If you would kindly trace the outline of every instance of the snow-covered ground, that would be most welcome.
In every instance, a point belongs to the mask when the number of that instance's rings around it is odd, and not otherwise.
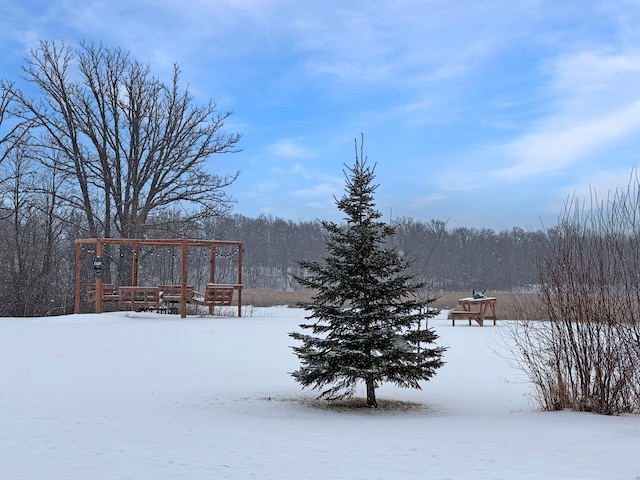
[[[287,332],[297,329],[305,314],[304,310],[283,308],[245,309],[253,315],[241,319],[229,317],[213,318],[121,313],[28,319],[0,318],[0,479],[155,479],[471,479],[640,479],[640,416],[605,417],[587,413],[535,411],[527,398],[531,390],[504,356],[506,322],[480,328],[436,318],[430,321],[440,335],[439,344],[450,348],[445,355],[446,364],[421,392],[385,386],[378,390],[378,398],[418,402],[424,407],[405,410],[329,410],[308,404],[314,392],[302,391],[288,373],[298,367]]]

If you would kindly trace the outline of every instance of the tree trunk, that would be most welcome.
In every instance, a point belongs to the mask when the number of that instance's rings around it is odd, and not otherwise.
[[[367,403],[367,407],[372,408],[377,408],[377,404],[375,392],[375,383],[373,378],[366,378]]]

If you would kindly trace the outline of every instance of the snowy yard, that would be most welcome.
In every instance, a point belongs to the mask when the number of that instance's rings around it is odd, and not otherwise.
[[[445,317],[429,321],[441,336],[437,344],[449,347],[444,358],[447,363],[421,391],[400,390],[388,385],[378,389],[378,399],[414,401],[424,406],[408,410],[334,410],[312,407],[302,400],[314,398],[313,392],[302,391],[287,373],[298,367],[287,332],[297,329],[305,314],[304,310],[283,308],[248,309],[252,316],[207,318],[120,313],[28,319],[0,318],[0,477],[4,479],[151,479],[452,479],[640,479],[640,416],[605,417],[586,413],[534,411],[528,399],[530,388],[502,355],[506,322],[484,327],[451,324]]]

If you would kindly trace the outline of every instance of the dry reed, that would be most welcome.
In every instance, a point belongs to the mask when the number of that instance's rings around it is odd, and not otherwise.
[[[498,319],[507,320],[523,319],[534,320],[541,320],[541,315],[535,311],[535,300],[539,297],[535,294],[527,294],[507,292],[487,292],[487,295],[497,297],[497,313]],[[258,307],[283,306],[296,307],[299,302],[305,302],[310,300],[314,292],[310,290],[287,291],[264,289],[243,289],[243,304]],[[437,297],[432,306],[444,310],[450,310],[455,308],[459,299],[470,296],[471,292],[440,292],[428,294]]]

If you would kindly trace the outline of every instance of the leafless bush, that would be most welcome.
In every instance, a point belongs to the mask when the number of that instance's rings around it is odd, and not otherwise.
[[[537,261],[538,273],[541,286],[536,308],[545,314],[547,322],[522,321],[515,324],[511,332],[516,345],[514,351],[517,363],[525,371],[536,390],[536,399],[542,409],[549,410],[568,408],[605,414],[615,414],[640,411],[640,337],[639,333],[640,275],[640,194],[635,171],[627,190],[617,191],[601,202],[593,191],[590,204],[579,204],[575,198],[565,206],[558,225],[547,232],[544,248]]]

